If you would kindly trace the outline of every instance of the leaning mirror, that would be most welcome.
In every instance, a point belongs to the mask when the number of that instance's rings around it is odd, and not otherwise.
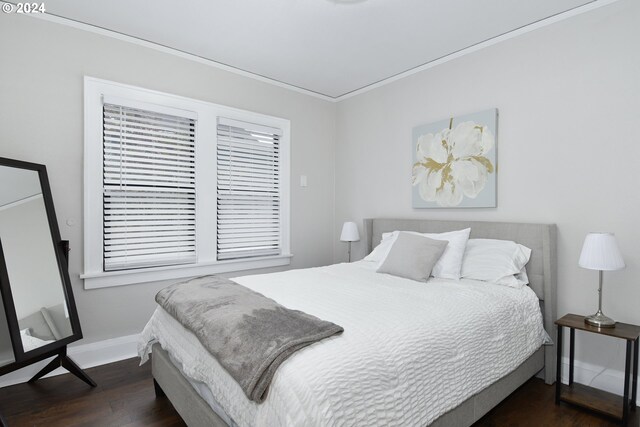
[[[22,348],[25,353],[72,335],[72,330],[61,276],[56,257],[54,244],[51,235],[38,172],[31,170],[0,166],[0,182],[11,184],[0,186],[0,239],[3,249],[8,278],[18,323]]]
[[[57,356],[34,380],[61,365],[72,372],[77,366],[66,356],[66,345],[83,337],[71,289],[67,267],[65,247],[61,241],[45,166],[0,158],[0,286],[3,313],[0,319],[0,373],[5,373],[51,356]]]

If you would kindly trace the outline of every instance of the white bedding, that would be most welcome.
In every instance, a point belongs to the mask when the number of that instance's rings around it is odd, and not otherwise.
[[[471,280],[432,279],[426,284],[375,272],[375,263],[363,262],[235,278],[237,282],[269,297],[288,308],[297,309],[343,326],[344,333],[302,349],[282,364],[274,377],[266,401],[260,405],[248,400],[238,385],[205,349],[194,336],[159,307],[143,330],[139,351],[144,362],[152,344],[158,341],[182,367],[188,377],[208,385],[214,398],[238,426],[292,426],[309,425],[346,426],[350,425],[387,426],[426,425],[515,369],[542,345],[545,336],[537,297],[529,287],[518,289]]]

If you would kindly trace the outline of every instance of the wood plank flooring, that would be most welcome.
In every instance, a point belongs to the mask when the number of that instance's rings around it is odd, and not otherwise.
[[[150,362],[139,368],[137,358],[86,370],[99,386],[93,389],[69,374],[43,379],[34,384],[22,384],[0,389],[0,410],[10,427],[33,426],[95,426],[99,427],[126,426],[152,426],[165,427],[185,425],[167,398],[156,398],[151,377]],[[554,387],[545,385],[541,380],[532,379],[514,393],[477,423],[477,427],[512,426],[534,427],[545,426],[597,427],[608,427],[618,425],[609,419],[563,404],[559,406],[554,405]],[[638,411],[634,415],[631,426],[638,427]]]
[[[0,411],[10,427],[27,426],[169,426],[181,426],[185,425],[166,397],[156,399],[152,381],[150,363],[138,367],[139,359],[131,359],[90,369],[86,371],[99,386],[92,388],[70,374],[42,379],[33,384],[20,384],[0,389]]]

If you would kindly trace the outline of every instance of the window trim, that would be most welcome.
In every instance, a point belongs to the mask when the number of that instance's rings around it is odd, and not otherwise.
[[[84,271],[79,277],[84,280],[84,289],[91,289],[197,276],[198,275],[230,272],[289,265],[292,256],[290,252],[290,121],[286,119],[260,114],[199,100],[85,76],[84,83]],[[217,141],[217,118],[223,117],[275,127],[282,130],[280,159],[281,163],[281,217],[280,221],[281,255],[218,261],[216,257],[216,197],[196,197],[196,239],[197,263],[105,272],[103,266],[102,199],[102,96],[123,98],[132,101],[189,111],[197,115],[196,130],[196,194],[207,192],[207,184],[216,191],[216,144],[209,144],[205,141]],[[213,218],[209,221],[202,221],[203,217]]]

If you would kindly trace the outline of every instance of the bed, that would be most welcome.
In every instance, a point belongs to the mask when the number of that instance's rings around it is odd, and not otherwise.
[[[166,395],[189,426],[264,425],[390,425],[469,426],[535,374],[550,384],[555,380],[555,350],[553,344],[542,345],[542,339],[532,335],[524,338],[510,332],[508,322],[486,322],[494,305],[516,317],[528,309],[530,313],[514,322],[526,322],[538,315],[549,335],[554,336],[556,259],[555,251],[556,231],[554,225],[507,223],[386,219],[366,219],[364,223],[364,243],[368,252],[380,242],[382,233],[397,230],[428,232],[441,232],[471,227],[471,238],[489,238],[515,241],[533,249],[527,269],[531,289],[527,298],[496,285],[492,288],[482,287],[472,281],[454,283],[430,282],[428,300],[421,300],[425,287],[404,279],[383,279],[368,296],[367,281],[380,280],[365,262],[239,278],[238,282],[281,303],[340,324],[345,327],[345,336],[336,336],[310,346],[284,363],[274,378],[267,401],[260,405],[250,402],[199,345],[196,339],[171,321],[171,317],[157,310],[143,334],[142,345],[153,348],[152,369],[157,393]],[[417,336],[415,343],[406,344],[388,331],[398,331],[399,336],[410,336],[412,327],[420,323],[419,306],[435,298],[443,303],[431,306],[431,310],[448,310],[457,319],[458,329],[448,330],[443,326],[444,335]],[[436,347],[454,336],[457,344],[471,340],[494,328],[493,335],[486,335],[489,351],[473,353],[464,343],[440,365],[429,362],[429,353],[419,349]],[[444,288],[457,287],[456,297],[468,300],[469,308],[459,314],[452,308]],[[392,325],[396,319],[387,316],[395,310],[379,304],[386,292],[394,292],[399,322],[388,329],[379,325]],[[273,284],[294,278],[301,285],[277,290]],[[363,310],[382,323],[370,326]],[[361,338],[369,334],[382,336],[371,340],[371,348]],[[322,306],[320,302],[327,293],[336,297]],[[307,285],[304,280],[321,277],[319,284]],[[361,348],[361,354],[346,354],[345,349]],[[357,307],[353,302],[368,297],[372,298]],[[353,379],[360,369],[365,382]],[[355,307],[350,314],[345,307]]]

